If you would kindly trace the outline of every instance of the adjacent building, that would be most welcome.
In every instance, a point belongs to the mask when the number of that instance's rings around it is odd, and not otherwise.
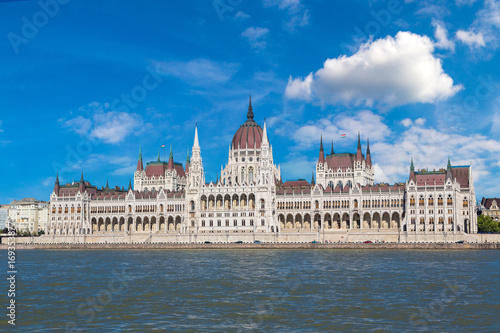
[[[16,230],[21,231],[38,232],[45,229],[48,219],[48,209],[49,203],[44,201],[40,201],[33,198],[25,198],[18,201],[13,201],[10,205],[8,216],[14,223]]]
[[[382,232],[405,235],[440,235],[477,232],[476,201],[470,166],[452,166],[449,159],[447,167],[437,171],[415,170],[412,159],[407,180],[393,184],[375,183],[369,140],[364,153],[359,133],[356,153],[336,153],[332,144],[330,155],[325,153],[321,137],[318,159],[311,184],[305,180],[282,182],[280,167],[274,163],[272,146],[268,139],[266,123],[261,126],[256,122],[250,99],[246,120],[237,130],[229,146],[227,164],[222,167],[217,181],[207,183],[204,176],[202,156],[197,127],[195,128],[193,145],[184,165],[175,161],[171,150],[168,161],[157,160],[144,165],[140,148],[133,184],[129,183],[128,189],[107,186],[99,189],[83,179],[83,173],[79,183],[60,185],[58,176],[51,196],[47,234],[58,234],[155,233],[203,234],[246,233],[299,233],[303,232],[344,233]]]
[[[489,216],[493,219],[493,220],[498,222],[500,217],[500,198],[485,198],[483,197],[481,201],[481,207],[482,215]]]
[[[0,208],[0,232],[7,227],[7,223],[9,207],[11,206],[7,205],[1,205]]]

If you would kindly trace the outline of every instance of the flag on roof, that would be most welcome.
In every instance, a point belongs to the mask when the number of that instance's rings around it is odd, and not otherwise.
[[[160,149],[161,148],[165,148],[165,144],[161,145]]]
[[[346,134],[341,134],[341,138],[346,138]]]

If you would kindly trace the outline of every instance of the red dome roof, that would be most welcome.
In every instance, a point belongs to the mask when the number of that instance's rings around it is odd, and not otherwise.
[[[253,112],[250,98],[248,111],[247,116],[247,120],[238,130],[235,134],[232,141],[232,149],[237,149],[239,148],[244,149],[248,148],[253,149],[260,149],[263,135],[263,129],[253,119]]]

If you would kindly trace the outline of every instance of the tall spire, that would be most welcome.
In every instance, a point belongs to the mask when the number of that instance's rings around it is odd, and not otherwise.
[[[331,155],[334,155],[333,141],[332,139],[331,146]]]
[[[251,94],[249,97],[249,103],[247,115],[247,120],[249,120],[253,121],[254,116],[251,102]]]
[[[158,149],[157,163],[158,162],[162,161],[160,159],[160,149]]]
[[[356,161],[361,163],[363,159],[363,156],[361,150],[360,133],[358,130],[358,143],[357,150]]]
[[[324,154],[324,150],[322,140],[322,136],[321,134],[320,145],[320,150],[319,154],[318,163],[324,163],[325,159]]]
[[[366,162],[367,166],[371,167],[372,165],[370,150],[369,143],[369,139],[367,139],[367,147],[366,158]]]
[[[312,178],[311,183],[314,187],[315,184],[314,171],[312,173]]]
[[[451,170],[452,166],[451,168],[451,164],[449,156],[448,155],[448,159],[447,170]]]
[[[452,168],[449,156],[448,157],[448,161],[446,175],[446,180],[453,180]]]
[[[198,132],[197,127],[197,122],[195,128],[195,133],[193,147],[194,149],[194,147],[199,148]]]
[[[54,188],[54,192],[57,194],[55,195],[59,195],[60,184],[59,181],[58,174],[57,172],[56,177]]]
[[[83,172],[82,170],[81,175],[80,183],[84,183],[84,179]]]
[[[265,146],[269,146],[269,139],[268,141],[267,130],[266,123],[264,120],[263,135],[262,142],[262,146],[267,145]]]
[[[109,184],[107,179],[106,185],[106,189],[109,189]]]
[[[172,144],[170,144],[170,151],[169,155],[168,166],[167,166],[170,170],[174,169],[173,153],[172,150]]]
[[[138,160],[136,171],[143,171],[143,167],[142,154],[142,146],[140,146],[140,150]]]
[[[415,171],[413,160],[413,157],[411,157],[410,174],[409,179],[414,181],[415,182],[416,182]]]
[[[132,190],[131,178],[130,180],[129,178],[129,182],[128,191]]]
[[[190,160],[189,150],[188,148],[187,153],[185,168],[185,173],[188,173],[189,172]]]
[[[82,170],[81,177],[79,184],[79,189],[80,193],[84,193],[85,191],[85,186],[83,174],[83,172]]]

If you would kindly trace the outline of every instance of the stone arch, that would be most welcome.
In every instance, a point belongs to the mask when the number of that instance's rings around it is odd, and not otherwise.
[[[348,213],[344,213],[342,216],[342,228],[350,229],[350,218]]]
[[[105,228],[104,228],[106,232],[111,231],[111,219],[108,217],[106,217],[105,222]]]
[[[142,225],[142,221],[141,217],[137,217],[136,220],[136,226],[135,224],[136,230],[134,231],[142,231],[143,229]]]
[[[149,231],[151,230],[150,226],[150,222],[148,217],[146,217],[148,216],[144,217],[143,222],[143,231]]]
[[[223,198],[221,194],[218,194],[216,197],[216,210],[222,210],[223,208]]]
[[[156,217],[154,216],[152,217],[151,218],[151,231],[157,231],[157,224]]]
[[[113,217],[112,222],[111,231],[117,231],[119,230],[118,221],[117,217]]]
[[[168,219],[168,230],[171,231],[175,230],[174,220],[173,216],[169,216]]]
[[[91,219],[92,230],[95,232],[96,231],[98,231],[98,227],[97,220],[95,217]]]
[[[248,199],[248,205],[249,209],[255,209],[255,195],[252,193],[250,193]]]
[[[166,230],[165,225],[165,217],[163,216],[161,216],[159,220],[159,229],[160,231],[164,231]]]
[[[377,212],[375,212],[373,216],[372,224],[372,228],[377,229],[379,229],[381,226],[381,218],[379,213]]]
[[[237,194],[233,194],[232,199],[232,205],[233,209],[237,209],[239,205],[239,198]]]
[[[226,194],[224,197],[224,209],[227,210],[231,210],[231,198],[229,194]]]
[[[392,215],[390,228],[392,228],[399,229],[400,225],[400,218],[398,213],[396,212],[395,211]]]
[[[354,213],[353,218],[353,229],[360,229],[361,223],[361,221],[359,213]]]
[[[208,200],[208,209],[210,210],[214,210],[215,208],[215,199],[214,195],[209,195]]]
[[[304,222],[303,224],[305,229],[310,229],[311,227],[311,217],[309,213],[306,213],[304,216]]]
[[[303,226],[302,216],[300,214],[296,214],[295,216],[294,223],[294,228],[299,229],[301,229]]]
[[[313,230],[314,229],[322,228],[321,227],[321,215],[318,213],[317,212],[314,216]]]
[[[372,228],[372,224],[371,217],[369,213],[365,213],[363,216],[363,222],[362,220],[363,226],[363,228],[370,229]]]
[[[129,217],[128,220],[127,231],[131,231],[134,230],[133,222],[133,218],[131,217]]]
[[[121,231],[125,231],[125,219],[124,217],[120,217],[119,223],[119,227],[118,230]]]
[[[181,227],[181,221],[182,221],[180,216],[177,216],[175,219],[175,230],[180,231]]]
[[[286,218],[286,222],[285,227],[288,229],[293,229],[294,221],[294,219],[292,214],[288,214]]]
[[[278,215],[278,221],[281,227],[281,229],[284,229],[285,225],[285,218],[284,213],[283,215],[282,213]]]
[[[389,214],[388,212],[384,212],[382,216],[381,228],[385,229],[389,228],[390,218]]]
[[[240,203],[241,209],[246,209],[247,207],[247,198],[246,194],[242,194],[240,197]]]
[[[341,229],[342,226],[340,214],[339,213],[335,213],[333,217],[332,226],[333,229]]]
[[[202,195],[200,200],[201,206],[201,210],[207,210],[208,205],[208,201],[206,195]]]
[[[333,228],[331,215],[328,213],[326,213],[324,217],[324,228],[327,229],[331,229]]]

